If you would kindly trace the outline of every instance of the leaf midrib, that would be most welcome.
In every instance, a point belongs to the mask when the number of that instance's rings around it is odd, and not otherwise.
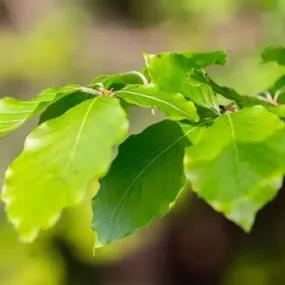
[[[88,117],[96,101],[99,97],[97,97],[91,101],[82,119],[81,123],[74,141],[67,165],[63,173],[63,178],[65,179],[67,176],[71,165],[73,160],[74,160],[74,157],[79,144],[80,139],[88,119]]]
[[[105,232],[106,233],[101,236],[107,235],[111,228],[112,228],[114,221],[114,217],[119,208],[129,192],[130,192],[132,188],[136,183],[138,180],[151,165],[164,154],[169,150],[176,144],[191,133],[192,131],[196,130],[199,126],[196,127],[191,129],[185,133],[169,145],[165,148],[158,154],[149,162],[147,164],[137,175],[126,190],[118,202],[111,215],[111,219],[112,223],[110,223]]]
[[[236,142],[236,136],[234,128],[234,125],[231,117],[230,114],[226,114],[226,116],[228,119],[229,124],[230,128],[231,138],[234,154],[234,166],[235,170],[234,175],[236,182],[239,188],[241,188],[241,182],[238,175],[239,165],[239,153],[238,148]]]
[[[158,102],[163,103],[168,106],[171,107],[177,111],[184,114],[185,115],[189,118],[193,119],[193,115],[192,117],[191,114],[186,112],[182,109],[177,107],[176,105],[169,103],[169,102],[159,98],[149,95],[147,95],[132,91],[118,91],[115,93],[128,93],[132,95],[134,95],[151,99]]]

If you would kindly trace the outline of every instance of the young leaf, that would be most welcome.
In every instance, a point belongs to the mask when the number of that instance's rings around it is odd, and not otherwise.
[[[285,65],[285,48],[283,47],[266,47],[268,48],[264,49],[261,55],[263,62],[268,62],[272,61],[276,62],[280,65]]]
[[[37,97],[29,101],[27,100],[19,100],[12,98],[6,97],[0,100],[0,137],[1,137],[18,128],[24,124],[28,120],[34,116],[42,112],[46,108],[54,102],[67,95],[71,93],[76,91],[79,87],[74,85],[69,85],[62,88],[50,88],[44,91]]]
[[[186,149],[186,173],[192,184],[193,189],[215,209],[242,227],[244,230],[249,231],[253,223],[256,212],[275,196],[281,184],[285,168],[284,162],[285,158],[285,132],[284,123],[276,116],[267,111],[264,107],[258,106],[246,108],[238,112],[224,115],[217,119],[212,126],[204,130],[194,145]]]
[[[131,84],[146,84],[147,80],[144,75],[140,72],[136,71],[132,71],[130,72],[122,73],[107,75],[100,76],[95,79],[89,86],[94,87],[102,85],[102,87],[106,88],[107,89],[119,90],[125,87],[126,85]]]
[[[16,227],[23,239],[28,240],[34,239],[40,229],[50,228],[57,220],[63,208],[74,205],[82,199],[91,180],[96,179],[105,174],[112,157],[112,147],[121,142],[126,135],[128,125],[125,114],[116,98],[99,96],[94,99],[90,99],[74,107],[58,118],[45,122],[37,127],[26,140],[24,150],[20,156],[10,166],[6,173],[2,196],[3,200],[6,204],[6,208],[9,219]]]
[[[215,113],[219,113],[218,102],[215,94],[212,89],[208,85],[192,80],[190,76],[198,65],[191,57],[189,58],[183,54],[169,53],[164,53],[157,55],[145,55],[146,64],[152,81],[161,89],[167,92],[177,93],[178,92],[182,94],[198,105],[210,109]]]
[[[170,93],[159,90],[156,86],[152,84],[144,85],[133,86],[127,87],[121,90],[116,92],[117,96],[123,99],[127,102],[131,104],[135,104],[144,107],[151,107],[156,108],[163,112],[170,118],[177,120],[188,119],[194,121],[199,120],[199,116],[196,112],[196,109],[193,103],[185,99],[181,94],[177,93]]]
[[[146,225],[154,218],[164,216],[169,210],[169,204],[174,201],[179,191],[183,187],[185,180],[183,169],[183,164],[184,148],[188,141],[187,136],[176,122],[166,120],[151,126],[140,134],[131,136],[120,146],[118,155],[112,164],[109,172],[106,177],[102,179],[99,191],[93,200],[92,206],[93,210],[93,220],[92,227],[97,233],[97,246],[99,246],[124,237],[132,233],[138,228]],[[190,127],[189,133],[193,127]]]

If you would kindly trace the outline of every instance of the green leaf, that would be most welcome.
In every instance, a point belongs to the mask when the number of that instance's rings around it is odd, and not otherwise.
[[[284,119],[285,117],[285,75],[283,75],[275,81],[273,85],[266,91],[264,93],[266,96],[268,93],[269,97],[274,98],[271,100],[274,100],[276,104],[275,106],[268,106],[267,108],[270,112],[274,113],[279,116],[279,117]]]
[[[227,61],[227,53],[224,51],[212,51],[214,52],[202,53],[196,53],[186,52],[182,53],[185,57],[193,62],[193,65],[195,65],[195,68],[205,68],[214,65],[225,65]]]
[[[161,89],[167,92],[175,93],[179,92],[196,104],[209,109],[213,110],[214,113],[219,113],[217,98],[211,87],[205,84],[192,80],[191,75],[195,68],[199,67],[198,63],[190,57],[185,56],[184,54],[168,53],[163,53],[158,55],[145,55],[146,64],[152,81]]]
[[[274,84],[267,90],[274,96],[278,91],[278,93],[281,92],[285,92],[285,75],[282,76],[275,81]]]
[[[266,47],[268,48],[264,49],[261,55],[263,62],[269,62],[273,61],[278,63],[280,65],[285,65],[285,48],[283,47]]]
[[[239,225],[246,231],[250,230],[254,221],[256,212],[275,196],[281,184],[285,168],[285,134],[284,123],[276,116],[267,111],[264,107],[258,106],[246,108],[238,112],[226,114],[217,119],[211,127],[207,128],[203,131],[194,145],[186,149],[186,173],[192,184],[193,190],[214,208]]]
[[[181,94],[177,93],[170,93],[159,90],[156,86],[152,84],[147,85],[131,86],[116,92],[117,96],[123,99],[127,102],[131,104],[135,104],[139,106],[156,108],[163,112],[170,118],[177,120],[188,119],[194,121],[199,120],[199,116],[196,112],[196,109],[193,103],[185,99]]]
[[[236,103],[239,107],[247,107],[257,105],[271,106],[275,105],[274,102],[261,97],[244,95],[239,93],[235,90],[231,88],[225,86],[221,86],[214,81],[209,77],[207,73],[199,71],[200,70],[196,70],[190,75],[192,79],[196,81],[209,86],[216,94],[220,94],[221,95],[227,99],[232,101]]]
[[[76,85],[69,85],[62,88],[50,88],[43,91],[40,95],[29,101],[27,100],[19,100],[12,98],[6,97],[0,100],[0,137],[1,137],[18,128],[23,125],[26,121],[30,119],[34,116],[42,112],[50,105],[56,101],[80,89],[80,87]]]
[[[46,121],[60,116],[70,109],[81,103],[88,99],[90,99],[95,96],[94,95],[89,93],[83,92],[79,89],[79,90],[75,89],[74,91],[70,92],[70,94],[66,94],[66,93],[59,99],[58,99],[47,107],[45,111],[41,114],[39,122],[40,124]]]
[[[147,225],[152,219],[165,215],[169,210],[170,203],[174,201],[178,193],[184,185],[185,179],[183,171],[183,165],[184,147],[188,142],[187,136],[176,122],[166,120],[151,126],[138,135],[134,135],[130,137],[120,146],[118,155],[112,164],[109,172],[105,178],[101,181],[101,185],[99,191],[93,200],[92,206],[93,210],[93,220],[92,227],[97,233],[97,246],[99,246],[124,237],[132,233],[138,228]],[[193,127],[190,127],[189,133]]]
[[[281,105],[279,105],[275,107],[268,108],[269,111],[275,114],[280,117],[280,118],[284,120],[285,118],[285,105],[283,104]]]
[[[24,240],[33,240],[40,229],[50,228],[57,220],[62,210],[66,207],[74,205],[82,199],[88,186],[92,180],[97,179],[105,174],[112,158],[112,147],[122,141],[126,135],[128,125],[125,114],[116,98],[99,96],[94,99],[90,99],[74,107],[58,118],[45,122],[37,127],[26,140],[24,150],[20,156],[16,158],[9,168],[6,173],[2,196],[3,200],[6,204],[6,209],[9,219],[15,226]]]
[[[92,87],[101,86],[107,89],[119,90],[125,87],[126,85],[131,84],[145,84],[147,83],[147,79],[145,77],[143,73],[136,71],[132,71],[130,72],[122,73],[107,75],[100,76],[95,79],[90,85]]]

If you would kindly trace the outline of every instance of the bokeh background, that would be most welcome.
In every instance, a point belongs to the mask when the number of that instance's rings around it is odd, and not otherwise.
[[[209,70],[220,83],[234,87],[241,92],[251,94],[264,90],[285,70],[273,63],[261,64],[259,57],[262,48],[268,45],[285,45],[285,0],[279,0],[83,0],[0,0],[0,97],[9,96],[20,98],[28,98],[37,94],[43,88],[71,83],[87,84],[95,77],[100,74],[133,70],[143,65],[142,53],[166,51],[206,51],[216,49],[226,49],[231,56],[226,68],[213,68]],[[285,189],[281,190],[276,200],[258,214],[256,223],[251,234],[246,234],[215,212],[187,188],[169,215],[160,221],[155,221],[149,228],[140,230],[128,238],[93,252],[94,236],[90,229],[91,214],[90,199],[93,193],[88,193],[86,200],[78,207],[66,210],[55,228],[42,234],[35,243],[28,245],[20,243],[11,225],[7,222],[2,204],[0,215],[0,285],[169,285],[176,284],[213,285],[217,284],[228,285],[250,284],[257,285],[285,284]],[[6,167],[21,150],[24,138],[36,123],[36,119],[23,128],[0,140],[0,166],[1,182]],[[159,118],[146,111],[136,111],[131,112],[132,131],[137,131]]]

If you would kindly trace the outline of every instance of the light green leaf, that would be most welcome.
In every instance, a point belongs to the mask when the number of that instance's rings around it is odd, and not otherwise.
[[[142,85],[128,87],[116,92],[117,96],[123,99],[127,102],[131,104],[135,104],[144,107],[149,107],[156,108],[165,113],[168,117],[176,120],[187,119],[194,121],[199,120],[199,116],[196,112],[196,109],[193,103],[185,99],[181,94],[177,93],[170,93],[159,90],[156,86],[152,84]]]
[[[277,92],[277,94],[281,92],[285,92],[285,75],[284,75],[280,77],[274,82],[274,83],[268,90],[271,94],[271,95],[275,96],[276,94]],[[284,103],[283,101],[282,103]]]
[[[219,113],[217,98],[210,86],[193,80],[190,75],[192,74],[197,65],[197,64],[193,59],[188,57],[183,54],[169,53],[163,53],[158,55],[145,55],[145,59],[149,74],[153,82],[162,90],[173,93],[180,93],[198,105],[210,109],[215,113]]]
[[[285,118],[285,104],[282,104],[275,107],[272,107],[268,108],[269,111],[275,114],[280,117],[280,118],[284,120]]]
[[[0,137],[1,137],[18,128],[23,125],[26,121],[45,110],[49,105],[65,96],[75,92],[81,88],[76,85],[70,85],[62,88],[50,88],[45,90],[37,97],[29,101],[27,100],[19,100],[12,98],[6,97],[0,100]]]
[[[147,225],[152,219],[165,215],[169,210],[170,203],[174,201],[178,193],[184,185],[185,179],[183,171],[183,165],[184,147],[188,140],[179,125],[175,122],[166,120],[151,126],[140,134],[131,136],[120,146],[118,155],[112,164],[109,172],[106,177],[102,179],[99,191],[93,200],[92,206],[93,210],[93,220],[92,227],[97,233],[97,246],[103,245],[112,241],[120,239],[132,233],[138,228]],[[193,127],[190,127],[189,133]]]
[[[280,65],[285,65],[285,48],[283,47],[266,47],[268,48],[264,49],[261,55],[263,62],[269,62],[274,61],[278,63]]]
[[[238,93],[237,91],[232,88],[227,87],[225,86],[221,86],[214,81],[209,77],[207,73],[199,71],[200,70],[195,70],[190,76],[193,80],[197,80],[196,81],[209,86],[216,94],[220,94],[221,95],[227,99],[232,101],[236,103],[238,106],[243,107],[247,107],[257,105],[262,105],[268,107],[274,106],[276,104],[272,101],[266,99],[268,98],[263,98],[260,96],[251,96]]]
[[[275,81],[273,85],[269,88],[268,87],[268,91],[264,92],[265,95],[267,95],[271,96],[272,100],[274,100],[276,104],[275,106],[271,106],[267,107],[269,111],[270,111],[278,115],[279,117],[284,119],[285,117],[285,75],[283,75]]]
[[[275,196],[281,184],[285,168],[285,132],[284,123],[276,116],[260,106],[247,108],[235,113],[227,113],[216,120],[212,126],[203,131],[194,145],[187,148],[186,155],[186,173],[192,184],[193,190],[214,208],[239,225],[246,231],[250,230],[254,221],[256,212]]]
[[[46,229],[55,224],[62,210],[66,207],[74,205],[84,197],[85,191],[92,180],[100,177],[105,174],[112,158],[112,147],[123,140],[126,135],[128,125],[125,114],[116,98],[99,96],[94,99],[90,99],[74,107],[58,118],[45,122],[36,128],[26,140],[24,150],[20,156],[13,162],[7,171],[3,189],[2,198],[6,205],[6,209],[9,219],[15,226],[24,240],[33,240],[40,229]]]

